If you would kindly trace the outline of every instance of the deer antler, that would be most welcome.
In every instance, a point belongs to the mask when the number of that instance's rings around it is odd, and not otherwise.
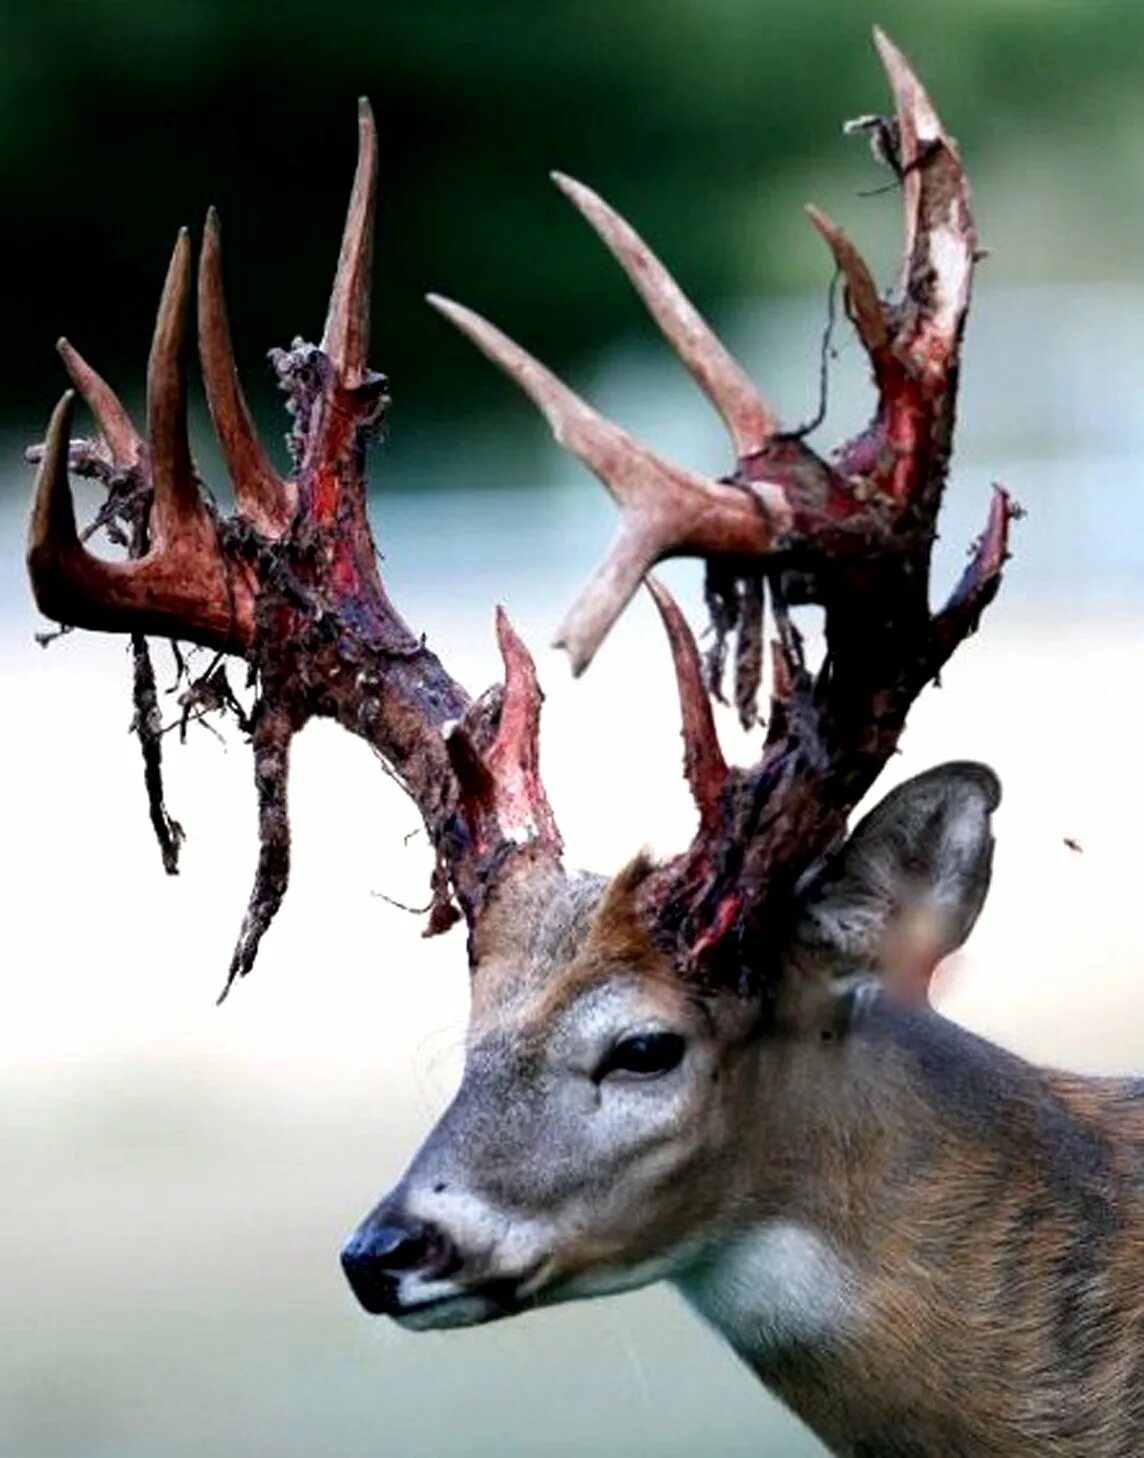
[[[40,466],[28,546],[28,564],[38,604],[46,615],[73,625],[115,632],[136,632],[185,637],[217,648],[242,648],[251,640],[253,599],[250,575],[240,564],[229,564],[219,550],[217,521],[199,492],[186,435],[186,392],[182,353],[190,275],[190,243],[184,231],[176,243],[159,307],[147,373],[148,446],[141,446],[125,410],[109,387],[65,340],[58,345],[65,364],[101,429],[103,453],[132,479],[135,493],[147,493],[151,507],[135,559],[112,563],[95,558],[79,541],[67,478],[68,442],[73,394],[65,394],[52,417]]]
[[[235,368],[222,284],[220,227],[213,209],[207,219],[198,280],[199,347],[208,403],[235,492],[237,513],[225,518],[204,498],[189,454],[183,346],[192,252],[186,231],[179,236],[161,301],[148,370],[146,443],[141,442],[112,389],[64,342],[64,363],[96,420],[100,438],[71,447],[72,465],[108,482],[117,502],[130,503],[134,530],[129,561],[106,562],[87,551],[77,530],[68,478],[71,393],[58,404],[41,451],[28,548],[29,573],[40,609],[63,623],[112,632],[159,634],[239,655],[251,665],[260,693],[251,717],[261,845],[256,881],[227,981],[246,973],[286,888],[290,861],[286,797],[290,741],[310,717],[329,716],[376,747],[421,811],[437,856],[429,931],[444,930],[462,909],[472,925],[495,883],[519,867],[559,862],[560,840],[538,773],[539,691],[531,658],[501,611],[496,620],[506,684],[474,702],[394,609],[381,582],[367,511],[365,448],[388,403],[384,378],[368,369],[369,283],[377,157],[373,114],[360,104],[358,163],[321,346],[298,344],[273,356],[293,417],[293,478],[279,477],[256,435]]]
[[[700,830],[689,851],[652,876],[643,895],[658,932],[690,966],[718,947],[758,941],[765,912],[839,836],[849,813],[893,752],[912,701],[979,619],[998,587],[1013,508],[1004,489],[996,488],[985,533],[946,608],[932,615],[927,601],[930,556],[951,447],[960,344],[978,252],[967,184],[957,150],[905,58],[880,30],[874,37],[896,101],[905,220],[904,262],[897,296],[881,298],[869,269],[847,236],[821,212],[809,210],[845,284],[847,311],[870,361],[879,401],[869,427],[825,460],[795,432],[784,432],[739,367],[636,232],[589,189],[557,175],[557,183],[608,245],[668,340],[725,420],[737,458],[729,476],[710,478],[668,464],[600,415],[480,315],[437,297],[430,300],[520,385],[545,414],[557,439],[598,475],[621,508],[620,540],[561,625],[557,641],[569,650],[574,673],[584,669],[652,564],[673,555],[704,557],[719,636],[741,616],[742,706],[751,719],[761,651],[764,581],[779,634],[773,653],[772,719],[760,761],[748,769],[725,769],[697,680],[698,654],[682,616],[661,588],[653,588],[671,640],[684,708],[687,771],[700,811]],[[808,601],[826,608],[826,656],[815,675],[806,666],[788,606]],[[760,959],[736,956],[735,968]]]
[[[810,210],[845,283],[848,313],[868,356],[879,399],[870,426],[826,460],[795,431],[783,431],[746,376],[638,235],[594,193],[562,176],[555,179],[619,260],[674,349],[726,421],[737,460],[718,480],[671,465],[606,420],[486,320],[455,303],[431,300],[532,396],[563,443],[598,475],[620,506],[621,533],[610,556],[571,610],[558,636],[581,672],[653,564],[673,554],[704,557],[717,644],[704,669],[684,617],[663,588],[649,583],[668,632],[682,700],[686,772],[699,809],[699,830],[687,852],[641,878],[637,895],[655,936],[687,968],[739,979],[766,969],[767,913],[782,906],[800,876],[838,842],[848,814],[894,751],[911,702],[975,625],[999,585],[1013,505],[997,487],[985,532],[947,605],[934,615],[927,604],[930,556],[952,442],[959,350],[978,250],[960,158],[920,84],[895,46],[874,33],[895,96],[906,242],[898,295],[883,300],[860,254],[834,222]],[[365,447],[387,404],[384,379],[366,366],[376,141],[368,106],[359,115],[359,160],[322,342],[272,355],[293,416],[291,480],[281,479],[258,441],[238,383],[223,300],[218,219],[208,215],[199,279],[199,344],[209,403],[239,508],[226,519],[202,498],[187,444],[182,349],[191,245],[180,235],[160,307],[148,374],[148,440],[142,444],[114,393],[66,343],[60,351],[101,432],[98,441],[70,447],[71,466],[108,482],[108,511],[130,523],[129,561],[102,562],[81,544],[68,487],[70,395],[56,409],[41,456],[27,560],[40,607],[66,623],[134,634],[139,665],[145,632],[175,636],[245,657],[260,688],[251,724],[262,840],[257,877],[229,976],[245,973],[285,890],[289,861],[286,785],[290,739],[314,715],[331,716],[375,746],[419,807],[437,854],[430,930],[444,929],[462,910],[472,930],[501,879],[558,868],[562,845],[538,775],[539,690],[530,656],[501,613],[496,621],[506,684],[472,702],[387,599],[366,512]],[[721,755],[707,691],[718,691],[726,632],[739,627],[737,705],[750,724],[764,658],[764,600],[773,614],[770,718],[759,762],[731,769]],[[812,672],[789,609],[811,601],[825,608],[826,656]],[[152,798],[153,819],[166,825],[161,799]],[[157,777],[157,749],[151,745],[147,774]]]

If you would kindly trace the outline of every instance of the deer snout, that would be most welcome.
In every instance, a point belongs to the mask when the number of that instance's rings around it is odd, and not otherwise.
[[[437,1226],[406,1215],[389,1213],[372,1216],[364,1222],[345,1244],[341,1252],[341,1263],[352,1290],[364,1309],[372,1315],[395,1315],[401,1313],[407,1304],[402,1295],[402,1279],[409,1277],[424,1280],[443,1277],[456,1263],[451,1241]]]

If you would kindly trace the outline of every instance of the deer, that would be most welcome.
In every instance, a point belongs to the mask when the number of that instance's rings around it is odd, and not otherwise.
[[[666,1280],[833,1453],[851,1458],[1137,1458],[1144,1449],[1144,1082],[1083,1077],[1035,1066],[939,1015],[928,999],[934,970],[968,937],[988,892],[999,781],[985,764],[947,762],[899,785],[850,829],[849,820],[897,748],[911,705],[977,625],[1000,584],[1016,503],[996,486],[983,531],[945,605],[930,609],[930,556],[952,451],[961,344],[979,250],[961,154],[901,50],[876,30],[895,115],[862,120],[891,142],[906,224],[900,279],[886,296],[848,235],[813,207],[877,394],[870,425],[825,457],[782,423],[646,243],[599,195],[560,174],[555,182],[605,243],[727,428],[735,461],[721,477],[681,469],[626,434],[479,314],[436,295],[429,301],[532,398],[560,443],[598,476],[620,509],[619,538],[556,635],[581,674],[641,586],[659,609],[679,690],[685,775],[697,812],[692,843],[671,858],[640,851],[614,875],[569,870],[539,769],[540,690],[532,657],[500,607],[495,620],[504,681],[473,699],[391,603],[367,512],[366,450],[388,406],[388,381],[367,366],[377,139],[368,103],[360,104],[357,167],[322,340],[271,353],[291,418],[289,475],[279,473],[257,436],[236,370],[223,287],[219,219],[208,214],[197,276],[198,343],[205,393],[236,501],[228,516],[202,486],[188,446],[184,347],[193,277],[189,234],[179,233],[163,290],[149,359],[144,434],[103,379],[66,340],[59,347],[73,386],[53,412],[38,462],[27,562],[39,608],[64,625],[130,635],[151,814],[170,870],[180,837],[163,804],[148,637],[166,637],[245,662],[257,695],[244,725],[253,746],[260,845],[255,881],[223,993],[248,972],[288,884],[290,845],[287,793],[291,741],[313,717],[331,718],[369,743],[421,813],[433,855],[428,935],[464,921],[472,991],[460,1088],[401,1178],[344,1243],[340,1261],[360,1305],[415,1332],[473,1325]],[[673,556],[702,559],[714,637],[706,656],[653,566]],[[761,742],[755,763],[727,763],[713,715],[733,646],[735,705]],[[94,555],[77,525],[68,471],[103,482],[108,500],[96,519],[127,551],[119,560]],[[809,604],[824,612],[824,648],[815,663],[793,614]],[[95,418],[94,438],[69,440],[75,392]]]

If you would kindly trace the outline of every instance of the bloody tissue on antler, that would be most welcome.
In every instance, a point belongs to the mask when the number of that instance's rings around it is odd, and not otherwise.
[[[908,63],[883,34],[875,34],[896,103],[897,166],[906,217],[903,260],[896,292],[883,298],[856,247],[824,213],[810,210],[844,284],[847,311],[869,360],[878,402],[868,427],[826,458],[807,446],[804,430],[784,431],[747,376],[635,231],[592,191],[558,174],[555,182],[613,252],[668,341],[726,423],[734,456],[728,475],[711,477],[673,465],[605,419],[534,358],[473,311],[435,296],[431,301],[534,399],[560,441],[599,477],[619,506],[621,531],[612,552],[570,610],[557,636],[580,673],[655,563],[673,555],[705,558],[716,639],[706,673],[684,617],[662,586],[649,582],[670,642],[682,704],[686,773],[700,814],[697,834],[685,853],[640,874],[641,912],[682,969],[737,979],[766,964],[767,916],[838,843],[849,813],[895,750],[910,704],[976,624],[999,583],[1013,506],[998,487],[985,531],[946,607],[930,612],[929,562],[952,445],[959,350],[978,251],[961,157]],[[291,739],[312,716],[331,717],[372,744],[420,809],[435,853],[430,931],[464,915],[472,931],[504,879],[536,875],[540,894],[560,872],[561,842],[538,771],[539,689],[531,659],[502,612],[496,620],[505,684],[473,701],[388,600],[366,511],[365,449],[388,404],[385,379],[368,368],[370,266],[377,157],[373,116],[361,105],[357,167],[322,342],[272,354],[292,417],[290,476],[279,475],[257,437],[237,378],[223,293],[218,218],[208,215],[199,270],[198,341],[208,403],[235,493],[236,513],[224,517],[202,492],[187,443],[183,340],[190,287],[190,240],[180,234],[164,291],[149,364],[145,443],[108,385],[65,343],[63,361],[96,420],[98,440],[69,446],[70,394],[57,406],[41,453],[27,560],[39,606],[65,624],[187,640],[246,659],[260,694],[251,717],[262,854],[230,977],[246,973],[285,889],[289,865],[287,782]],[[736,703],[745,726],[754,728],[766,637],[765,605],[773,622],[770,717],[758,762],[729,768],[718,744],[708,692],[717,688],[725,632],[737,626]],[[127,515],[129,560],[109,563],[88,552],[77,530],[68,481],[69,463],[109,485],[102,523]],[[807,663],[790,608],[810,602],[824,608],[825,652],[816,668]]]
[[[368,369],[369,295],[377,147],[373,114],[361,103],[358,162],[322,342],[275,353],[274,360],[293,418],[291,477],[278,474],[256,434],[235,366],[223,289],[219,219],[208,214],[197,282],[199,349],[208,405],[234,490],[236,511],[223,517],[201,489],[188,445],[183,347],[191,280],[191,240],[180,233],[162,296],[148,371],[146,443],[141,442],[115,393],[68,344],[60,344],[64,362],[95,420],[100,438],[72,455],[97,462],[122,496],[141,508],[142,536],[136,556],[107,562],[86,549],[77,530],[68,478],[71,393],[57,406],[41,449],[28,548],[29,572],[40,609],[64,624],[136,635],[156,634],[239,655],[249,663],[260,694],[250,719],[259,807],[260,852],[256,879],[226,985],[247,972],[286,888],[289,869],[287,782],[291,739],[312,716],[330,716],[375,746],[422,813],[435,854],[430,930],[443,930],[461,910],[472,924],[494,884],[520,864],[559,860],[560,840],[538,775],[539,692],[531,659],[502,612],[497,623],[507,685],[474,702],[394,608],[381,581],[367,511],[366,446],[387,406],[384,378]],[[467,776],[456,773],[459,739],[467,744]]]
[[[880,30],[874,38],[895,99],[905,234],[900,280],[892,297],[881,297],[868,265],[840,228],[816,208],[809,212],[844,282],[847,312],[870,362],[878,402],[868,427],[826,458],[814,452],[796,431],[784,432],[747,377],[635,230],[587,187],[556,174],[556,183],[608,245],[668,341],[725,421],[735,457],[727,476],[709,477],[671,465],[602,417],[534,358],[473,311],[437,297],[430,301],[521,386],[545,415],[557,439],[599,477],[621,509],[619,540],[558,631],[577,673],[586,667],[641,580],[658,560],[674,556],[702,556],[718,584],[711,599],[727,621],[739,619],[753,636],[740,650],[739,712],[750,723],[764,628],[759,611],[745,612],[765,580],[782,621],[790,604],[814,602],[825,608],[825,656],[813,677],[804,667],[792,628],[780,633],[773,667],[772,721],[758,763],[717,776],[703,715],[698,711],[689,664],[699,661],[679,612],[655,589],[681,673],[688,771],[701,821],[693,847],[649,878],[647,912],[685,961],[713,939],[758,940],[764,910],[838,840],[848,814],[894,751],[911,702],[973,627],[998,587],[1012,507],[998,487],[981,544],[944,610],[931,614],[928,598],[930,554],[951,451],[960,344],[979,252],[960,155],[906,59]]]

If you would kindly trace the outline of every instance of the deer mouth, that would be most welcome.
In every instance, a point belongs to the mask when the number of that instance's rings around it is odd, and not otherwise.
[[[388,1313],[397,1323],[408,1330],[421,1331],[481,1325],[516,1314],[537,1303],[523,1294],[528,1279],[501,1279],[489,1281],[477,1286],[398,1306]]]

